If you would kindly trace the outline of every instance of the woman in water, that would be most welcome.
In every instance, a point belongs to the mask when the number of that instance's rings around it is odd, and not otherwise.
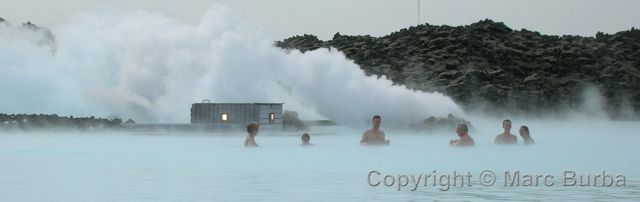
[[[521,126],[519,132],[520,136],[523,138],[524,142],[525,145],[534,144],[534,140],[531,137],[529,132],[529,128],[526,126]]]
[[[245,139],[244,144],[245,147],[258,147],[258,146],[255,140],[255,136],[257,135],[259,126],[257,123],[251,123],[247,125],[247,132],[248,134]]]

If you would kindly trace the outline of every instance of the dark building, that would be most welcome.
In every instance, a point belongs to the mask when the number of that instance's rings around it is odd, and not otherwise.
[[[201,103],[193,103],[191,109],[191,124],[209,124],[214,126],[214,128],[244,128],[248,123],[253,122],[259,123],[261,129],[283,129],[283,103],[211,103],[207,100],[205,100]]]

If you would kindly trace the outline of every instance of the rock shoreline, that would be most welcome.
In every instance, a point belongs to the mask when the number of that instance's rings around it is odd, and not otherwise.
[[[125,122],[119,118],[114,118],[108,119],[104,118],[88,117],[59,116],[55,114],[0,114],[0,131],[5,130],[16,130],[27,131],[49,129],[53,129],[89,131],[113,129],[121,129],[124,124],[134,124],[135,122],[130,119]]]

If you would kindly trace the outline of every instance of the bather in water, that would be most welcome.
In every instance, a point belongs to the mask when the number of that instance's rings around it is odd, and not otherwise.
[[[379,129],[381,124],[381,118],[379,115],[375,115],[372,119],[372,123],[373,127],[365,132],[364,133],[360,142],[360,144],[365,145],[380,145],[389,144],[389,141],[385,139],[385,132]]]
[[[468,128],[467,124],[463,123],[460,123],[457,125],[456,132],[460,138],[461,139],[451,140],[450,139],[449,144],[452,146],[473,146],[474,144],[474,140],[469,136],[468,132]]]
[[[302,141],[301,145],[306,146],[307,146],[314,145],[310,143],[310,135],[308,133],[304,133],[301,137],[301,141]]]
[[[531,137],[529,132],[529,128],[526,126],[521,126],[519,132],[520,136],[523,138],[525,146],[526,145],[534,144],[534,140]]]
[[[504,131],[502,134],[498,134],[495,139],[494,143],[497,144],[506,144],[504,145],[511,144],[517,144],[517,137],[514,135],[510,133],[511,126],[511,122],[509,119],[505,119],[502,124],[503,126]]]
[[[248,134],[245,139],[244,144],[245,147],[258,147],[258,145],[255,140],[255,136],[257,135],[259,126],[257,123],[251,123],[247,125],[247,132]]]

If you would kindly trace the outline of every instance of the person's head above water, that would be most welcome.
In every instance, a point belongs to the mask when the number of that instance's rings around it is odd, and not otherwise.
[[[505,119],[502,123],[502,126],[506,134],[507,133],[510,131],[511,127],[511,121],[509,119]]]
[[[257,135],[258,130],[259,126],[257,123],[253,122],[247,125],[247,132],[248,134],[253,136]]]
[[[519,130],[520,136],[524,139],[524,143],[525,145],[534,144],[534,141],[530,135],[529,129],[528,127],[523,125],[524,126],[521,126]]]
[[[475,144],[473,140],[468,134],[468,127],[466,123],[462,122],[457,124],[456,131],[457,135],[461,138],[453,140],[449,140],[449,145],[454,146],[472,146]]]
[[[258,145],[255,141],[255,136],[257,135],[259,126],[258,123],[253,122],[251,123],[250,123],[246,126],[248,135],[247,136],[244,143],[245,147],[257,147]]]
[[[521,126],[519,132],[522,137],[529,137],[530,133],[529,135],[529,128],[526,126]]]
[[[457,126],[456,131],[457,135],[461,137],[465,135],[468,135],[468,128],[467,124],[463,123],[459,123]]]
[[[310,143],[310,135],[307,133],[305,133],[301,136],[302,144],[307,145]]]
[[[376,115],[372,117],[372,124],[374,129],[379,129],[380,127],[381,121],[381,117],[378,115]]]

